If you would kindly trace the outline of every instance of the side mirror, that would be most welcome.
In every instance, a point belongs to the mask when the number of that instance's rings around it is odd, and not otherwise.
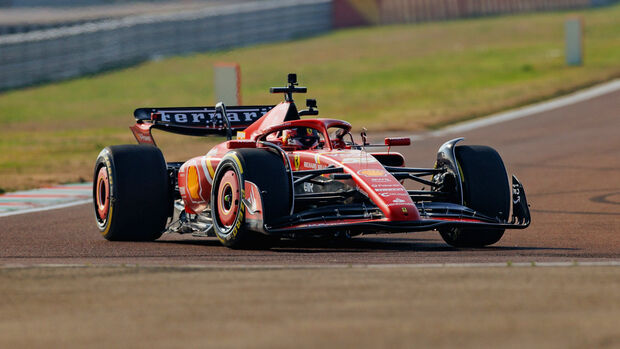
[[[394,146],[408,146],[412,143],[409,137],[394,137],[392,138],[385,138],[385,145],[389,147]]]

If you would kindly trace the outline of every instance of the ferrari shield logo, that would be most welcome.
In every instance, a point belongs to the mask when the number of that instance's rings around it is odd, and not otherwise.
[[[300,156],[297,154],[295,154],[294,157],[294,164],[295,170],[299,170],[300,164]]]

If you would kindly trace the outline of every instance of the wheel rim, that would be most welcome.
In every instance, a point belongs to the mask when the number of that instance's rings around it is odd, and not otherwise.
[[[217,204],[219,221],[227,228],[232,226],[237,216],[237,213],[240,201],[240,196],[238,178],[234,170],[229,170],[223,175],[218,189]]]
[[[106,166],[100,168],[97,176],[96,185],[95,203],[98,216],[99,220],[105,221],[107,217],[109,210],[110,203],[109,180]]]

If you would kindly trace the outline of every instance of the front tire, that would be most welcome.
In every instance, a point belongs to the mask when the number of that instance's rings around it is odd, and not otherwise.
[[[96,161],[94,170],[93,193],[96,223],[101,233],[107,240],[116,241],[153,241],[160,237],[164,230],[172,204],[169,192],[169,186],[166,163],[160,150],[156,147],[144,145],[119,145],[107,147],[100,153]]]
[[[246,207],[243,201],[244,195],[244,185],[246,180],[250,181],[257,185],[261,193],[264,224],[268,225],[280,218],[289,214],[290,186],[290,180],[287,174],[281,157],[268,149],[240,149],[227,153],[218,166],[214,176],[211,198],[211,213],[215,234],[223,245],[233,248],[249,248],[264,247],[270,238],[258,232],[249,230],[245,223]]]
[[[496,217],[503,221],[508,219],[510,207],[510,189],[504,164],[499,154],[493,149],[487,146],[457,146],[454,151],[460,172],[463,188],[463,195],[464,205],[489,217]],[[504,233],[504,229],[483,229],[461,228],[453,228],[439,231],[445,242],[452,246],[459,247],[481,247],[490,245],[499,241]]]

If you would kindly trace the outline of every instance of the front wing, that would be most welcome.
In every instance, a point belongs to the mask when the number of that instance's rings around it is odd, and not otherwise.
[[[353,231],[367,233],[412,232],[439,229],[459,228],[480,229],[523,229],[529,227],[531,220],[529,208],[522,184],[513,175],[512,180],[512,217],[510,221],[502,221],[496,218],[485,216],[467,207],[456,204],[436,202],[424,202],[416,203],[422,219],[413,221],[391,221],[377,216],[376,210],[363,206],[356,206],[350,205],[326,207],[296,214],[282,219],[279,223],[264,228],[266,233],[276,235],[316,235],[323,232],[342,231]]]

